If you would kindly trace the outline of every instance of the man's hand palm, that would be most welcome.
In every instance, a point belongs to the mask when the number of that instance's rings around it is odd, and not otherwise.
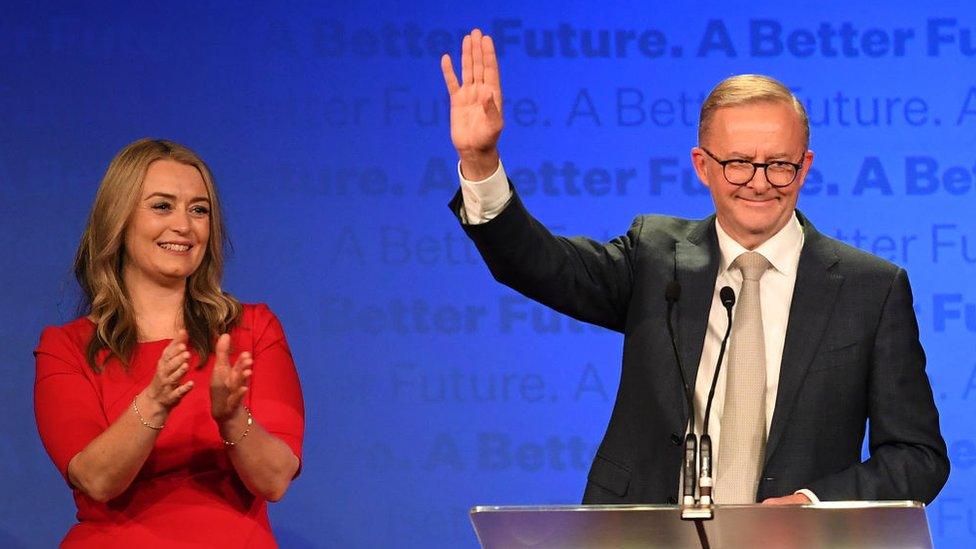
[[[497,143],[503,124],[501,115],[497,109],[486,109],[485,104],[489,101],[494,102],[493,92],[486,84],[467,84],[451,95],[451,135],[454,146],[459,151],[484,151],[493,148]]]
[[[442,71],[450,98],[451,116],[451,133],[452,141],[463,161],[466,156],[488,156],[497,154],[495,150],[503,125],[503,119],[501,111],[502,98],[497,60],[492,39],[476,29],[463,40],[461,57],[462,79],[458,81],[450,56],[445,54],[441,60]]]

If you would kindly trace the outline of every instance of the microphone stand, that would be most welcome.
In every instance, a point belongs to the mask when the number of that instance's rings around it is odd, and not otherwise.
[[[695,492],[695,480],[697,476],[697,437],[694,432],[694,402],[690,387],[686,379],[682,366],[672,322],[673,310],[680,297],[681,287],[678,281],[674,280],[666,286],[665,297],[667,304],[667,312],[666,323],[671,342],[672,348],[678,368],[689,413],[689,419],[686,425],[687,432],[684,441],[683,477],[681,506],[687,507],[696,505]]]
[[[695,480],[697,476],[697,437],[694,431],[695,420],[693,395],[684,374],[672,324],[672,315],[673,309],[680,296],[681,285],[674,279],[666,288],[665,297],[667,301],[667,327],[670,337],[673,351],[683,386],[689,413],[689,420],[686,426],[688,432],[685,437],[684,448],[682,495],[681,506],[681,519],[694,521],[702,547],[710,547],[701,520],[712,519],[712,512],[711,507],[703,507],[699,505],[695,495]]]
[[[716,366],[709,392],[703,420],[703,428],[700,440],[700,467],[699,488],[700,500],[695,499],[693,485],[690,490],[692,494],[688,497],[689,491],[688,474],[695,471],[694,459],[695,455],[694,418],[692,410],[691,423],[692,427],[685,444],[684,483],[684,503],[681,509],[681,519],[693,521],[700,544],[703,549],[710,549],[710,545],[703,521],[714,519],[712,489],[713,485],[712,468],[711,440],[708,431],[711,408],[722,362],[731,331],[732,323],[732,311],[735,301],[734,291],[728,285],[720,289],[720,299],[727,314],[727,328],[721,344]],[[674,293],[680,294],[680,286],[676,293],[670,284],[667,291],[668,304],[668,326],[676,358],[678,354],[670,319],[673,302],[678,300]],[[690,389],[685,383],[686,397],[691,399]],[[675,281],[671,285],[678,285]],[[680,358],[678,363],[680,369]]]
[[[723,338],[707,400],[705,414],[703,420],[703,430],[701,438],[700,470],[699,487],[701,505],[711,507],[713,501],[712,490],[713,486],[712,465],[712,450],[711,439],[708,433],[711,408],[718,379],[732,326],[732,312],[735,301],[734,291],[728,285],[720,289],[720,298],[727,315],[727,328]]]

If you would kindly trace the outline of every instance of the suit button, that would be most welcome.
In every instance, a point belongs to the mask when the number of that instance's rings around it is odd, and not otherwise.
[[[669,504],[677,504],[677,498],[673,496],[670,496],[667,501],[668,501]]]
[[[672,433],[670,439],[671,437],[671,442],[676,446],[680,446],[682,442],[682,438],[679,434],[675,433]]]

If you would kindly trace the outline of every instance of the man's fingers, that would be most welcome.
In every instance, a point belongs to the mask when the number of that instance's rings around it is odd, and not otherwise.
[[[471,35],[466,35],[462,41],[462,53],[461,57],[462,81],[465,84],[469,84],[473,82],[472,61],[472,42]]]
[[[769,498],[762,501],[762,505],[800,505],[813,503],[806,495],[802,494],[795,494],[786,496]]]
[[[484,82],[484,75],[485,69],[482,42],[483,35],[480,29],[475,28],[471,34],[473,80],[476,84]]]
[[[443,75],[449,94],[452,95],[459,89],[459,85],[456,74],[455,74],[450,56],[448,54],[444,54],[441,59],[441,67]]]
[[[495,94],[496,104],[500,107],[502,99],[499,68],[496,54],[492,38],[486,35],[482,41],[484,72],[484,81]]]

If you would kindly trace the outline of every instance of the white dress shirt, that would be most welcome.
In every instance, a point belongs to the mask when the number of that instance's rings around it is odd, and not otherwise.
[[[766,432],[768,436],[775,405],[787,326],[801,249],[804,242],[802,227],[794,213],[790,221],[778,232],[754,250],[764,256],[773,265],[763,276],[760,283],[760,295],[766,358]],[[729,236],[716,219],[716,229],[721,256],[705,338],[695,384],[695,432],[701,434],[704,413],[719,351],[727,326],[727,315],[719,297],[719,290],[727,285],[738,295],[742,285],[742,273],[729,267],[737,257],[748,250]],[[481,181],[466,180],[458,163],[458,170],[464,207],[458,214],[466,225],[486,223],[495,217],[507,206],[512,196],[507,177],[501,163],[492,175]],[[708,433],[712,440],[712,463],[717,464],[721,446],[721,419],[724,406],[728,355],[726,351],[714,394]],[[820,501],[810,490],[798,490],[815,503]],[[713,484],[722,472],[713,467]]]

